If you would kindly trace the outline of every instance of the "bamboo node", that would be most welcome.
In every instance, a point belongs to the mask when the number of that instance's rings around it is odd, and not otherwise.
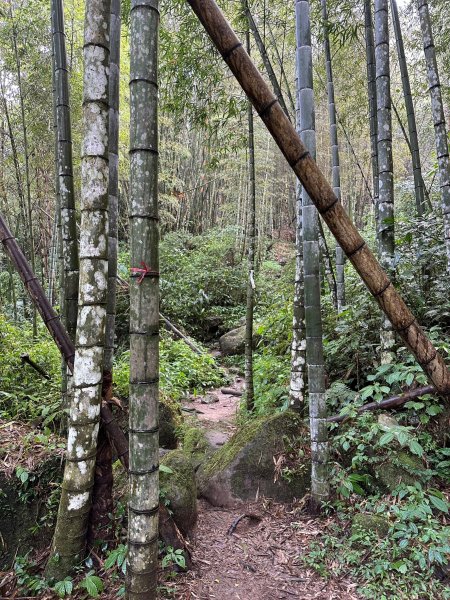
[[[151,277],[155,278],[159,277],[159,271],[155,271],[144,262],[141,262],[141,267],[131,267],[131,273],[130,277],[137,277],[138,279],[137,283],[140,285],[145,277]]]

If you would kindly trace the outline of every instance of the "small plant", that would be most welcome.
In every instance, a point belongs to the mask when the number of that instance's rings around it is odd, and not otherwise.
[[[186,569],[186,563],[184,555],[182,549],[175,549],[171,546],[168,546],[165,551],[165,555],[162,560],[162,567],[166,568],[172,565],[176,565],[182,569]]]
[[[104,586],[102,580],[96,574],[95,576],[95,571],[91,570],[87,574],[80,582],[77,587],[86,591],[89,597],[93,598],[97,598],[103,590]]]
[[[59,598],[64,598],[71,595],[73,588],[73,581],[71,577],[67,577],[63,580],[58,582],[53,586],[53,590],[55,591]]]

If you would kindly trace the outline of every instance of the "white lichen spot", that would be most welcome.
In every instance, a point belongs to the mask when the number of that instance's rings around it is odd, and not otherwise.
[[[74,511],[79,510],[86,504],[89,498],[89,492],[82,492],[84,493],[76,494],[70,498],[68,506],[68,510],[70,511]]]

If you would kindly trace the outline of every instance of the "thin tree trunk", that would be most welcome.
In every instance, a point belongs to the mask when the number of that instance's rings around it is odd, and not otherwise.
[[[286,105],[281,88],[274,71],[263,40],[260,34],[252,15],[248,4],[248,0],[243,0],[242,4],[246,14],[249,26],[251,30],[268,76],[280,104],[288,117],[290,118],[289,112]]]
[[[333,234],[360,276],[407,346],[415,356],[429,379],[435,386],[438,392],[445,396],[450,395],[450,374],[442,357],[427,337],[398,293],[339,202],[325,178],[305,147],[277,100],[252,62],[214,0],[187,0],[191,6],[263,121],[293,170],[308,193]]]
[[[371,0],[364,0],[365,30],[366,54],[368,90],[369,113],[371,152],[373,191],[375,214],[376,223],[378,223],[379,185],[378,150],[378,135],[377,112],[377,100],[376,79],[375,56],[373,26]]]
[[[397,4],[396,0],[390,0],[393,24],[396,40],[397,51],[399,63],[408,124],[410,147],[412,162],[415,189],[416,207],[417,216],[421,217],[424,213],[425,209],[425,204],[424,183],[422,175],[421,164],[416,123],[415,114],[404,47]]]
[[[311,490],[312,510],[315,514],[320,511],[322,503],[327,500],[329,492],[327,456],[328,452],[328,431],[326,423],[325,378],[323,352],[320,286],[320,261],[318,212],[304,186],[302,192],[303,240],[304,270],[304,298],[306,337],[306,361],[307,365],[311,445]],[[298,61],[298,82],[300,109],[300,136],[311,157],[315,160],[316,148],[315,119],[312,68],[312,56],[309,0],[296,0],[296,30]]]
[[[108,252],[107,244],[108,208],[108,108],[109,99],[108,84],[110,2],[106,0],[87,0],[85,13],[83,113],[84,121],[84,135],[82,169],[79,312],[78,316],[73,380],[74,384],[74,396],[70,408],[67,452],[61,497],[51,554],[47,569],[50,576],[63,579],[83,556],[86,543],[86,532],[91,505],[91,494],[93,485],[101,402],[106,315]]]
[[[18,89],[19,93],[22,126],[24,150],[25,180],[26,184],[26,201],[27,223],[29,238],[30,256],[32,269],[35,274],[36,271],[36,265],[34,241],[34,231],[31,198],[31,184],[29,162],[29,156],[28,135],[23,89],[22,84],[21,65],[17,43],[17,31],[12,10],[12,3],[10,3],[10,16],[12,21],[13,41],[13,46],[16,64]],[[37,337],[37,313],[34,305],[32,309],[33,329],[33,336]]]
[[[78,307],[79,264],[73,172],[72,144],[68,76],[64,23],[64,17],[62,0],[52,0],[52,33],[55,56],[56,127],[57,141],[57,174],[59,181],[58,189],[59,193],[63,265],[64,301],[63,321],[72,340],[75,341],[77,323]]]
[[[248,186],[248,216],[247,239],[248,263],[247,295],[246,310],[245,356],[245,374],[246,406],[248,411],[253,411],[254,407],[253,359],[253,332],[254,310],[255,284],[255,248],[256,226],[256,186],[255,163],[254,127],[253,114],[253,108],[250,102],[248,102],[248,171],[249,175]],[[247,27],[246,37],[247,51],[250,56],[250,34]],[[249,26],[252,19],[248,9],[248,5],[245,1],[244,7],[248,20]]]
[[[395,253],[394,221],[394,191],[392,145],[392,129],[391,106],[389,50],[388,0],[375,0],[375,48],[377,103],[378,158],[379,180],[379,207],[377,235],[379,244],[380,262],[390,277],[395,277],[394,257]],[[381,363],[392,363],[395,341],[394,332],[388,318],[383,314],[380,335],[380,341]]]
[[[427,0],[417,0],[417,5],[420,19],[428,78],[429,89],[431,100],[432,113],[435,133],[436,150],[440,177],[441,200],[444,223],[444,235],[447,257],[447,268],[450,272],[450,167],[449,150],[442,95],[432,31],[431,22]]]
[[[131,0],[130,92],[131,123],[130,127],[131,183],[130,233],[131,245],[130,318],[130,414],[129,418],[130,468],[130,490],[128,536],[127,594],[129,600],[156,599],[158,540],[158,521],[159,487],[158,475],[159,453],[158,419],[159,341],[158,172],[158,140],[157,99],[159,0]]]
[[[340,166],[337,128],[335,98],[330,45],[328,31],[328,20],[326,0],[321,0],[322,6],[322,16],[324,24],[324,44],[326,64],[327,80],[327,90],[329,110],[330,138],[332,154],[332,182],[333,190],[337,198],[341,201]],[[336,285],[337,307],[339,313],[341,313],[345,305],[345,277],[344,272],[345,256],[341,247],[337,244],[336,249]]]

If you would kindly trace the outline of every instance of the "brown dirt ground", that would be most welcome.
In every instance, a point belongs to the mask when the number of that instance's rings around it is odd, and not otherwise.
[[[287,600],[294,599],[313,600],[358,600],[357,584],[345,578],[326,580],[302,564],[301,558],[312,541],[320,536],[329,521],[310,518],[304,511],[304,502],[291,507],[273,503],[269,500],[262,499],[233,510],[212,507],[206,500],[199,500],[199,513],[198,524],[190,542],[194,569],[186,574],[178,574],[172,580],[167,572],[161,573],[159,599],[175,598],[179,600]],[[236,431],[235,419],[241,397],[223,394],[219,389],[208,393],[217,397],[218,403],[204,404],[196,397],[188,406],[193,407],[211,442],[220,447]],[[4,470],[11,472],[18,463],[30,468],[40,455],[40,445],[33,439],[35,452],[30,453],[32,458],[23,456],[23,438],[31,433],[30,429],[17,423],[0,423],[2,438],[8,437],[8,450],[0,458]],[[0,598],[26,598],[18,594],[16,577],[12,571],[0,573]],[[103,600],[114,600],[121,581],[108,582],[108,574],[99,568],[107,589],[98,597]],[[48,549],[37,556],[37,572],[45,565]],[[48,590],[37,596],[42,600],[54,600],[58,597]],[[237,376],[231,387],[242,391],[244,381]],[[85,594],[75,591],[70,598],[85,599]],[[236,524],[237,519],[245,514],[252,516],[243,518]],[[234,532],[229,531],[234,524]]]
[[[301,505],[291,508],[262,500],[234,510],[214,508],[205,501],[199,500],[199,520],[192,544],[195,569],[185,575],[178,575],[175,583],[166,583],[167,593],[164,597],[182,600],[284,600],[292,599],[357,600],[356,584],[344,578],[327,581],[312,570],[301,564],[301,556],[307,549],[310,542],[320,535],[325,525],[324,521],[310,518],[302,513]],[[234,532],[230,535],[227,531],[237,518],[244,514],[257,516],[261,519],[246,518],[238,523]]]

